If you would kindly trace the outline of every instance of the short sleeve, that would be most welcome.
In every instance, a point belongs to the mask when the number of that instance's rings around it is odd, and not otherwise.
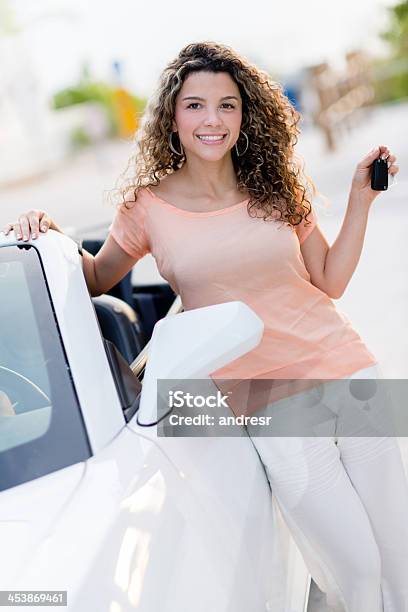
[[[109,228],[110,234],[122,249],[137,260],[141,259],[145,255],[150,252],[149,242],[146,234],[145,223],[146,212],[143,204],[140,200],[136,200],[136,202],[132,202],[130,206],[126,207],[123,203],[118,206],[112,223]]]
[[[303,219],[300,224],[296,225],[295,228],[298,236],[299,242],[301,245],[311,233],[316,226],[318,222],[314,207],[312,207],[311,211],[307,218],[309,224],[305,223],[305,220]]]

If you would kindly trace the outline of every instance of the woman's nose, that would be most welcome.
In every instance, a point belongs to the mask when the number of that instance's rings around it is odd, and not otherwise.
[[[208,109],[204,124],[210,126],[216,126],[220,125],[221,122],[219,114],[217,109]]]

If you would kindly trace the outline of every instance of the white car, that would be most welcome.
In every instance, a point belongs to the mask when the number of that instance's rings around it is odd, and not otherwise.
[[[244,427],[239,437],[166,437],[158,435],[156,381],[161,378],[208,378],[211,372],[258,345],[264,325],[244,303],[232,302],[167,316],[155,324],[152,340],[131,367],[103,337],[95,306],[98,300],[113,304],[111,312],[121,317],[121,303],[113,298],[89,298],[76,243],[64,235],[51,231],[34,241],[16,242],[12,233],[0,239],[0,591],[14,591],[18,598],[10,601],[10,610],[24,599],[31,610],[29,591],[67,591],[67,610],[74,612],[243,612],[305,612],[311,578],[272,497],[266,473],[253,444]],[[137,376],[145,353],[149,355],[144,371]]]

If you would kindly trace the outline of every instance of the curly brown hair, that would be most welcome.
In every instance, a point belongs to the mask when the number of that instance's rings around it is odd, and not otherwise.
[[[241,129],[248,135],[249,145],[244,155],[237,156],[234,146],[230,152],[237,178],[237,189],[249,195],[248,209],[249,215],[254,208],[255,215],[267,221],[277,219],[294,226],[306,220],[311,210],[311,203],[306,194],[310,186],[314,196],[317,192],[314,183],[303,171],[304,165],[293,151],[300,131],[297,125],[301,117],[283,92],[282,85],[275,81],[266,73],[228,46],[214,42],[200,42],[186,45],[174,60],[170,62],[162,72],[157,90],[150,99],[135,138],[136,153],[130,158],[126,171],[119,178],[121,185],[116,188],[126,206],[129,201],[128,196],[132,192],[136,202],[138,189],[158,185],[162,178],[177,171],[185,161],[185,157],[178,156],[170,149],[168,140],[175,112],[176,99],[187,76],[195,71],[227,72],[237,84],[242,98],[242,118]],[[242,150],[245,145],[238,142],[237,146]],[[177,134],[175,146],[180,147]]]

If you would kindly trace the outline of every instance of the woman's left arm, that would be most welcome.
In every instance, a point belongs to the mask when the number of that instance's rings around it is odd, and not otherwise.
[[[301,245],[301,252],[312,283],[332,298],[337,299],[342,296],[355,270],[361,255],[366,229],[370,207],[375,198],[382,192],[371,190],[371,166],[374,160],[380,156],[387,158],[389,175],[395,176],[399,170],[398,166],[395,164],[396,158],[385,145],[381,145],[369,153],[358,165],[353,176],[346,214],[338,236],[331,248],[317,225]]]

